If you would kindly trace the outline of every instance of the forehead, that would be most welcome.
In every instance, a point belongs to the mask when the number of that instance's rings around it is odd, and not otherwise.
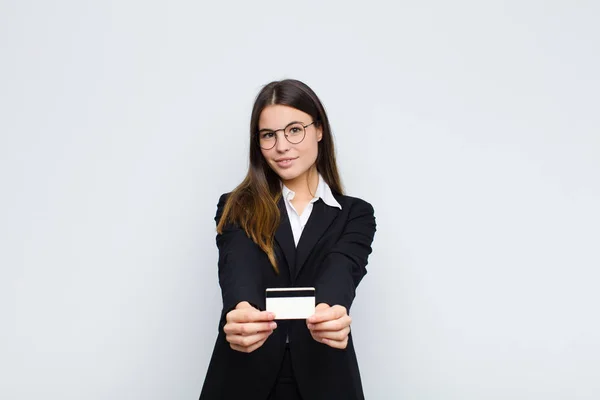
[[[292,107],[281,105],[271,105],[264,108],[260,115],[258,123],[258,130],[267,129],[274,130],[283,128],[292,121],[298,121],[308,125],[312,120],[311,115]]]

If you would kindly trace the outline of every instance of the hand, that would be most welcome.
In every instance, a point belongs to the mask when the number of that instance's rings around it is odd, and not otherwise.
[[[250,353],[262,346],[273,331],[278,325],[274,322],[275,314],[265,311],[260,311],[252,306],[248,302],[245,301],[238,303],[235,309],[226,314],[226,323],[224,327],[224,331],[226,335],[226,340],[230,343],[230,347],[234,350],[247,353]]]
[[[350,332],[351,317],[347,313],[346,308],[340,305],[329,306],[327,303],[321,303],[316,306],[315,314],[307,319],[307,326],[314,340],[338,349],[346,349],[348,342],[348,336]]]

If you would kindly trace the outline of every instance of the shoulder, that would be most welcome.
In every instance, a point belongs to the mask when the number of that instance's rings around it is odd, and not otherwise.
[[[374,215],[374,209],[372,204],[363,199],[346,195],[342,195],[334,193],[334,196],[341,206],[342,206],[342,210],[347,209],[351,214],[355,213],[362,214],[366,213]]]
[[[227,192],[220,195],[217,205],[218,208],[223,208],[226,203],[228,199],[231,194],[231,192]]]
[[[215,220],[218,224],[220,220],[224,210],[226,204],[231,192],[227,192],[229,193],[225,193],[220,196],[217,205],[217,209],[215,217]]]

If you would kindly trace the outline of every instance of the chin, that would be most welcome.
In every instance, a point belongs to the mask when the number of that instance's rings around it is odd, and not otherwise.
[[[276,171],[280,178],[285,181],[293,180],[299,176],[299,174],[289,171],[283,170],[285,171]]]
[[[274,172],[279,176],[281,180],[286,181],[292,180],[296,178],[300,175],[295,169],[285,169],[273,168]]]

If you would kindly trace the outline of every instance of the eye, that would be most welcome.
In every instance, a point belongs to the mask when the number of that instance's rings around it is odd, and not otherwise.
[[[267,131],[265,132],[261,132],[260,137],[261,139],[265,139],[272,138],[274,134],[273,132]]]
[[[289,131],[292,135],[300,133],[302,130],[301,128],[297,126],[292,126],[294,127],[291,127]]]

